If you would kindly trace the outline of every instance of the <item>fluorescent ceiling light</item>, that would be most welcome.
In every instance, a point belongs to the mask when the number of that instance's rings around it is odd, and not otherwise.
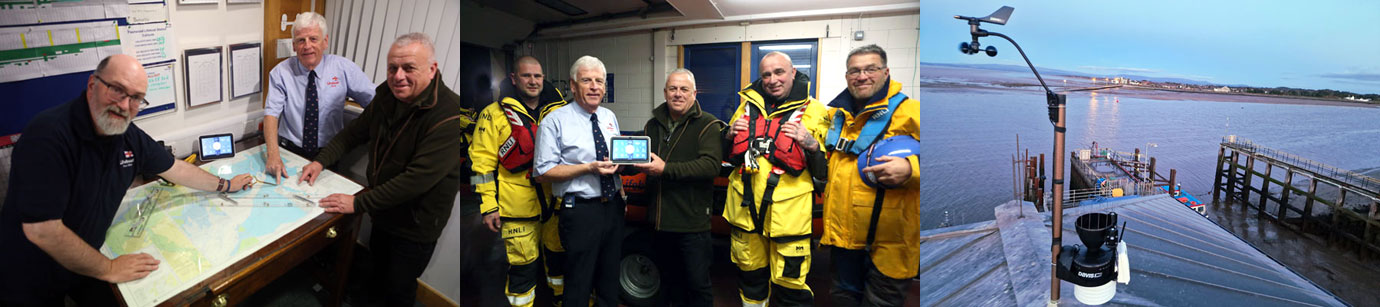
[[[761,50],[779,51],[790,50],[803,50],[810,49],[814,46],[807,44],[795,44],[793,45],[778,45],[762,46],[758,48]]]

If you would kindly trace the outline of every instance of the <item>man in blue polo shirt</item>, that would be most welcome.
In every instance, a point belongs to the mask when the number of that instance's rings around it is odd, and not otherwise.
[[[0,306],[64,305],[64,296],[69,296],[81,306],[115,304],[109,284],[141,279],[157,268],[160,261],[145,253],[122,255],[110,260],[95,249],[103,244],[116,211],[136,175],[159,176],[175,183],[206,191],[235,192],[252,186],[250,174],[242,174],[230,180],[222,179],[184,161],[177,160],[131,121],[144,103],[148,76],[135,58],[125,55],[114,55],[101,61],[80,96],[70,102],[41,112],[30,121],[13,150],[8,194],[0,214],[0,262],[6,265],[0,274]]]
[[[375,95],[375,86],[358,65],[342,57],[325,54],[329,38],[325,17],[313,12],[297,14],[293,27],[293,50],[297,55],[281,62],[270,71],[263,126],[266,148],[266,169],[271,176],[285,178],[287,174],[280,157],[280,148],[288,150],[312,161],[331,139],[344,128],[344,109],[347,96],[365,108]]]

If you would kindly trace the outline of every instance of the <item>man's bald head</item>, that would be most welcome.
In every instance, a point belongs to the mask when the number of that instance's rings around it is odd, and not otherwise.
[[[785,99],[792,89],[796,73],[795,69],[790,58],[787,54],[778,51],[774,51],[763,56],[759,64],[759,69],[761,81],[763,89],[767,91],[767,94],[777,99]]]
[[[99,135],[116,135],[124,133],[130,123],[142,106],[148,85],[147,75],[139,61],[129,55],[117,54],[103,59],[98,65],[96,70],[88,79],[86,90],[88,108]]]

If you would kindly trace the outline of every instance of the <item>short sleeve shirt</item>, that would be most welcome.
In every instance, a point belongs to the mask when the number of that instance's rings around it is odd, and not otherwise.
[[[7,197],[0,213],[0,263],[9,263],[0,276],[0,301],[48,300],[55,295],[60,297],[77,277],[26,238],[21,224],[58,219],[94,250],[101,247],[120,203],[136,175],[152,176],[169,170],[174,162],[172,155],[132,122],[124,134],[112,136],[96,135],[84,94],[80,97],[68,103],[40,112],[25,128],[13,150]]]

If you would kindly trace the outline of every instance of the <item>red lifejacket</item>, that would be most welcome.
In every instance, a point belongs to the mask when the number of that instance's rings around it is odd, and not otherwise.
[[[534,157],[535,147],[533,135],[536,124],[510,107],[506,105],[502,107],[510,125],[510,136],[498,149],[498,160],[503,167],[514,173],[526,170],[531,167],[531,163]]]
[[[755,108],[748,106],[742,119],[748,121],[750,130],[746,133],[739,133],[734,136],[731,155],[735,158],[744,154],[750,147],[756,146],[760,149],[765,149],[764,153],[773,166],[777,167],[794,176],[798,176],[804,170],[806,161],[804,154],[804,149],[800,148],[791,137],[781,135],[781,127],[790,122],[800,122],[807,104],[785,116],[773,119],[762,116],[760,110],[754,112]],[[767,141],[771,142],[767,144],[758,143]]]

